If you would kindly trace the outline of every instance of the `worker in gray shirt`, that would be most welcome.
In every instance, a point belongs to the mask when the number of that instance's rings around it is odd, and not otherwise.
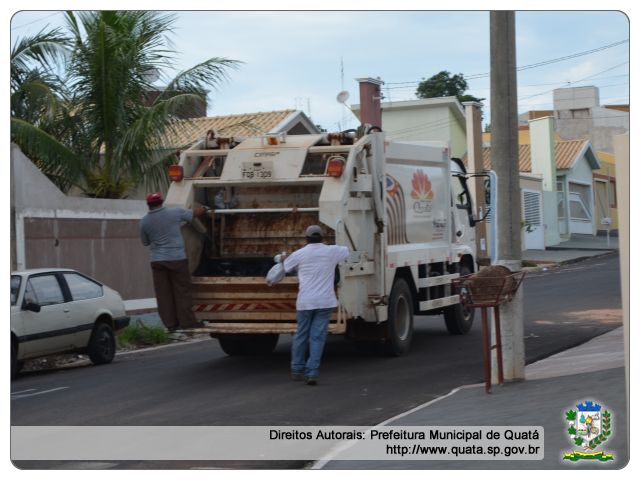
[[[177,208],[167,208],[162,205],[164,201],[162,195],[156,191],[147,195],[146,199],[149,211],[141,221],[140,226],[140,232],[142,243],[150,248],[150,256],[153,279],[159,314],[166,328],[170,331],[203,326],[197,322],[192,310],[190,283],[190,274],[181,231],[182,222],[191,222],[194,216],[204,215],[209,210],[205,207],[199,207],[191,209]]]

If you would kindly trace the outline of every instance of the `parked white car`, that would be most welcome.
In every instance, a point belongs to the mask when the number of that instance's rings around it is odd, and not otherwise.
[[[126,314],[124,304],[118,292],[83,274],[69,269],[36,269],[11,272],[11,329],[12,375],[18,372],[23,360],[54,354],[73,352],[87,353],[93,364],[104,364],[112,361],[116,349],[114,332],[127,326],[130,320]]]

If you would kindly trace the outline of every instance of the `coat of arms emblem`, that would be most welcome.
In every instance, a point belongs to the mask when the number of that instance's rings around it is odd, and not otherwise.
[[[613,455],[608,454],[601,450],[601,445],[607,441],[612,431],[612,416],[610,412],[599,404],[591,401],[587,401],[576,405],[576,410],[570,410],[566,412],[566,419],[570,425],[567,431],[577,449],[564,455],[563,460],[577,461],[582,459],[587,460],[596,460],[603,461],[613,460]]]

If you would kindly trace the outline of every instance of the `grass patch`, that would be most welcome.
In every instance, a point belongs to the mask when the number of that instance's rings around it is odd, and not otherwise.
[[[148,326],[141,322],[137,323],[138,324],[128,326],[118,334],[117,339],[118,347],[120,348],[148,346],[164,344],[169,342],[169,337],[164,327],[160,326]]]

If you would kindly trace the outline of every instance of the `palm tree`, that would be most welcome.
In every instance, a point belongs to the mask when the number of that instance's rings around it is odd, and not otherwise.
[[[69,40],[59,28],[48,32],[41,31],[35,35],[23,38],[14,45],[11,52],[10,69],[10,83],[11,131],[12,137],[40,168],[64,190],[68,189],[77,178],[78,160],[74,152],[56,138],[56,126],[60,125],[60,118],[64,113],[64,84],[56,73],[56,63],[65,60],[70,44]]]
[[[86,195],[105,198],[123,198],[131,190],[142,185],[156,189],[165,182],[165,166],[175,159],[163,141],[167,133],[177,128],[176,113],[207,95],[207,87],[216,89],[227,77],[228,69],[237,67],[240,62],[224,58],[214,57],[180,73],[172,79],[163,78],[167,85],[150,105],[148,100],[154,78],[172,68],[176,52],[170,49],[167,35],[171,33],[175,15],[156,12],[118,11],[93,12],[67,13],[66,20],[71,52],[66,65],[63,86],[56,96],[62,108],[57,111],[55,124],[45,131],[51,142],[58,141],[57,150],[46,145],[45,136],[34,142],[36,124],[24,120],[28,127],[12,119],[12,136],[19,145],[58,172],[66,172],[71,168],[79,176],[65,180],[83,189]],[[68,155],[63,155],[63,147],[67,148]]]

